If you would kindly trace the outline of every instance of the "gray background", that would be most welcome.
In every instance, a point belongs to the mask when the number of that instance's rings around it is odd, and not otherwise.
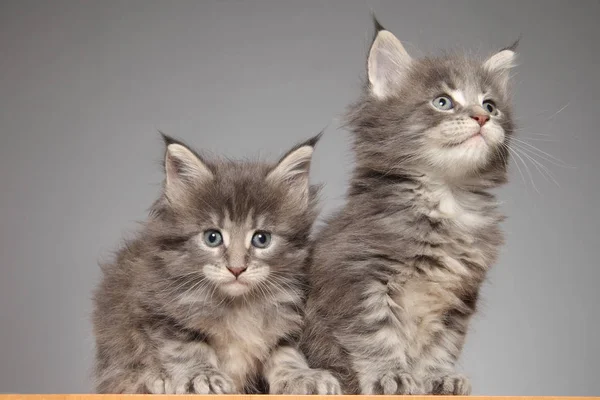
[[[600,51],[598,36],[599,1],[245,1],[1,1],[0,8],[0,392],[87,392],[91,389],[88,377],[93,354],[90,320],[90,293],[99,278],[98,260],[109,258],[123,236],[131,235],[160,189],[162,148],[157,129],[185,139],[199,148],[232,156],[255,155],[275,157],[294,143],[330,126],[314,157],[313,180],[326,183],[325,214],[341,204],[352,161],[346,132],[337,128],[339,114],[358,94],[371,32],[370,9],[417,55],[445,48],[464,48],[485,54],[506,45],[522,33],[520,66],[516,70],[515,98],[520,138],[575,167],[571,169],[536,156],[552,173],[560,186],[546,180],[529,161],[530,177],[522,164],[523,179],[513,162],[510,184],[499,191],[509,218],[504,225],[508,240],[483,292],[482,311],[474,321],[461,364],[473,380],[475,394],[518,395],[600,395],[600,331],[598,250],[600,143],[597,121],[600,89],[597,71]]]

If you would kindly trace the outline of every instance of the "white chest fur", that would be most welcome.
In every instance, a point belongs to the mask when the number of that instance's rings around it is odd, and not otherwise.
[[[468,230],[478,229],[493,222],[493,218],[480,212],[475,205],[481,201],[472,194],[442,183],[431,184],[420,194],[431,206],[428,212],[429,216],[436,219],[443,219],[448,220]]]
[[[210,328],[210,342],[216,353],[220,370],[228,375],[234,382],[240,392],[250,379],[262,372],[262,366],[281,337],[287,333],[299,323],[300,316],[288,315],[279,312],[274,304],[269,310],[258,306],[254,307],[250,306],[231,309],[223,319]]]
[[[277,336],[274,331],[267,328],[264,316],[260,313],[247,308],[234,309],[217,325],[210,328],[211,334],[211,343],[217,355],[220,370],[232,378],[236,385],[238,390],[242,390],[248,378],[260,370],[260,366],[277,340]]]
[[[388,292],[390,304],[402,325],[401,329],[407,344],[406,355],[412,359],[419,359],[422,353],[432,342],[438,333],[445,330],[444,321],[444,314],[448,311],[461,305],[460,292],[461,282],[469,272],[462,264],[450,257],[443,257],[442,261],[446,267],[430,269],[429,274],[399,277],[389,282],[388,287]]]

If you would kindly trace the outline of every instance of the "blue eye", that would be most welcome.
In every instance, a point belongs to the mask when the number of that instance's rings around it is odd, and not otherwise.
[[[441,95],[443,96],[436,97],[432,102],[433,106],[437,108],[438,109],[445,111],[453,109],[454,107],[453,101],[452,101],[451,97],[446,95]]]
[[[212,247],[216,247],[222,244],[223,240],[222,235],[218,230],[208,230],[204,232],[204,241],[207,246]]]
[[[491,100],[485,100],[482,104],[484,109],[490,113],[491,115],[495,115],[498,113],[497,110],[496,104]]]
[[[271,241],[271,234],[267,232],[263,231],[256,231],[252,237],[251,242],[254,247],[262,249],[266,248],[270,245]]]

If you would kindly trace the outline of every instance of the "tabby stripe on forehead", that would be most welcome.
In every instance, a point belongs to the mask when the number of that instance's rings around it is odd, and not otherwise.
[[[159,243],[158,243],[161,250],[171,250],[176,249],[181,247],[189,240],[189,236],[181,236],[174,235],[168,236],[161,237]]]

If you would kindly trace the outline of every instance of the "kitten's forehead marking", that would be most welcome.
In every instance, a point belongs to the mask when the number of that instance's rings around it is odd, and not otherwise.
[[[244,240],[244,244],[247,250],[248,249],[249,249],[251,244],[251,240],[255,230],[253,227],[254,214],[254,210],[250,209],[246,218],[245,224],[242,228],[241,226],[241,231],[246,233]]]
[[[464,93],[462,90],[458,89],[459,90],[450,90],[449,93],[456,102],[460,105],[464,107],[467,103]]]
[[[250,209],[247,214],[244,222],[240,223],[234,222],[230,217],[228,210],[224,210],[223,213],[222,229],[224,232],[228,232],[228,238],[227,242],[224,240],[225,245],[227,248],[234,238],[238,238],[243,237],[243,242],[246,249],[250,249],[251,239],[255,230],[253,222],[254,218],[254,210]]]
[[[221,229],[222,239],[223,237],[223,243],[226,248],[229,247],[229,246],[231,242],[231,237],[229,233],[226,229]]]
[[[220,227],[223,234],[223,238],[224,244],[226,248],[230,246],[231,240],[231,236],[235,234],[234,227],[232,222],[230,218],[228,210],[223,210],[223,215],[222,222]]]
[[[456,88],[455,88],[447,82],[442,82],[441,86],[443,91],[452,97],[453,101],[457,103],[461,106],[465,106],[465,105],[467,101],[464,94],[463,90]]]
[[[251,208],[248,213],[246,217],[245,225],[248,227],[251,227],[253,223],[254,210],[255,209]]]
[[[246,248],[249,249],[251,245],[251,241],[253,236],[256,231],[262,229],[260,228],[264,226],[265,218],[264,216],[259,216],[254,222],[251,214],[247,220],[247,231],[245,241]]]
[[[444,85],[448,94],[452,97],[454,101],[462,107],[466,107],[470,105],[480,105],[487,94],[482,94],[480,91],[473,87],[468,86],[464,89],[449,90],[448,86]]]
[[[250,247],[252,238],[255,231],[253,230],[251,230],[247,232],[244,242],[246,249],[249,249]]]

